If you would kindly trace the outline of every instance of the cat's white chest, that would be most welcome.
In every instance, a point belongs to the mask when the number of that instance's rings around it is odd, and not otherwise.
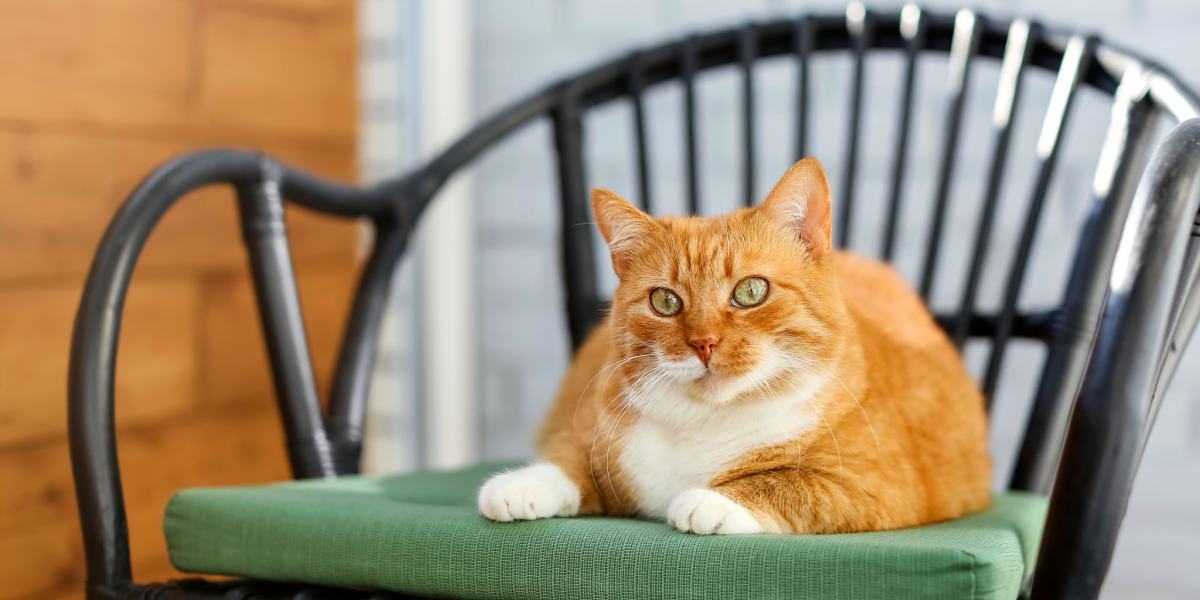
[[[633,424],[626,432],[619,457],[621,468],[638,497],[640,513],[648,517],[663,518],[671,501],[679,493],[692,488],[706,487],[715,476],[735,466],[747,452],[789,441],[811,429],[819,418],[808,406],[806,397],[787,397],[752,405],[714,408],[708,414],[694,415],[685,421],[672,422],[645,418]],[[689,402],[683,398],[669,400],[675,402]],[[657,402],[668,402],[660,397]]]

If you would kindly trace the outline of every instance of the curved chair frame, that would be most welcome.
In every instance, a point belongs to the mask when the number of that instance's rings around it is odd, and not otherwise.
[[[936,268],[971,62],[978,56],[1001,60],[994,145],[979,228],[961,309],[938,320],[960,346],[969,337],[987,338],[993,348],[983,386],[990,397],[1007,342],[1015,337],[1043,340],[1049,351],[1013,480],[1013,488],[1050,493],[1050,510],[1032,589],[1032,598],[1095,598],[1107,570],[1140,457],[1163,391],[1200,312],[1194,284],[1200,277],[1196,185],[1200,152],[1200,100],[1165,70],[1130,52],[1031,22],[991,20],[971,11],[940,15],[909,6],[899,13],[878,14],[853,3],[845,15],[810,15],[705,33],[635,52],[539,91],[492,116],[419,169],[382,185],[361,189],[321,180],[251,151],[215,150],[187,154],[159,168],[135,189],[108,227],[92,264],[76,317],[69,371],[69,434],[87,564],[88,599],[243,597],[344,597],[350,593],[254,582],[135,584],[131,567],[114,423],[114,372],[124,300],[140,251],[163,214],[188,192],[212,184],[231,185],[236,192],[292,468],[296,478],[329,477],[358,472],[368,387],[391,275],[421,214],[448,178],[508,134],[540,117],[552,121],[561,199],[561,235],[568,329],[576,347],[603,313],[590,234],[571,233],[565,224],[588,221],[582,146],[582,115],[592,107],[622,97],[633,101],[640,198],[651,209],[642,90],[673,79],[683,83],[688,203],[694,212],[699,204],[694,76],[701,71],[736,63],[742,75],[744,196],[756,198],[753,75],[756,59],[793,54],[798,69],[796,155],[804,155],[808,130],[808,57],[819,52],[848,49],[854,58],[843,196],[839,201],[839,244],[850,245],[863,87],[863,58],[869,49],[896,49],[907,57],[882,254],[891,259],[904,178],[917,58],[922,52],[949,52],[951,79],[941,170],[920,290],[927,298]],[[1113,115],[1096,178],[1094,209],[1085,225],[1062,305],[1051,312],[1021,313],[1016,304],[1068,113],[1080,83],[1114,95]],[[282,217],[286,201],[340,217],[371,219],[376,237],[348,318],[326,414],[320,410]],[[1000,312],[980,315],[973,306],[1004,170],[1023,72],[1030,67],[1058,72],[1039,143],[1037,174]],[[1140,177],[1153,120],[1160,114],[1182,122],[1156,152],[1144,177]]]

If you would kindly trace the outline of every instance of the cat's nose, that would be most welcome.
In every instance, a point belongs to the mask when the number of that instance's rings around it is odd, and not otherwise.
[[[709,335],[690,339],[688,343],[694,350],[704,366],[708,366],[714,347],[721,341],[715,336]]]

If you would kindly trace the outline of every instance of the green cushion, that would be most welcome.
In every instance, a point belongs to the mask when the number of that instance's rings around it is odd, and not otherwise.
[[[165,529],[171,560],[179,570],[332,586],[389,590],[442,597],[579,599],[590,598],[817,598],[842,599],[1015,598],[1031,571],[1045,513],[1043,498],[1013,493],[997,495],[990,510],[960,520],[908,530],[859,534],[702,536],[679,533],[660,523],[616,518],[561,518],[505,524],[490,523],[477,513],[474,494],[487,475],[501,467],[493,465],[454,471],[383,477],[359,477],[247,487],[190,489],[176,494],[166,509]]]

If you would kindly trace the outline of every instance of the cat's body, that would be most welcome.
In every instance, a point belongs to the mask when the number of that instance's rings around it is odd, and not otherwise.
[[[500,521],[580,514],[635,515],[666,520],[680,530],[701,533],[805,532],[820,533],[890,529],[949,519],[987,506],[989,472],[983,404],[954,349],[913,292],[887,265],[830,251],[828,189],[818,163],[806,160],[792,168],[761,207],[714,218],[651,219],[609,192],[597,191],[594,205],[621,280],[611,313],[579,351],[540,434],[538,464],[492,478],[480,493],[480,510]]]

